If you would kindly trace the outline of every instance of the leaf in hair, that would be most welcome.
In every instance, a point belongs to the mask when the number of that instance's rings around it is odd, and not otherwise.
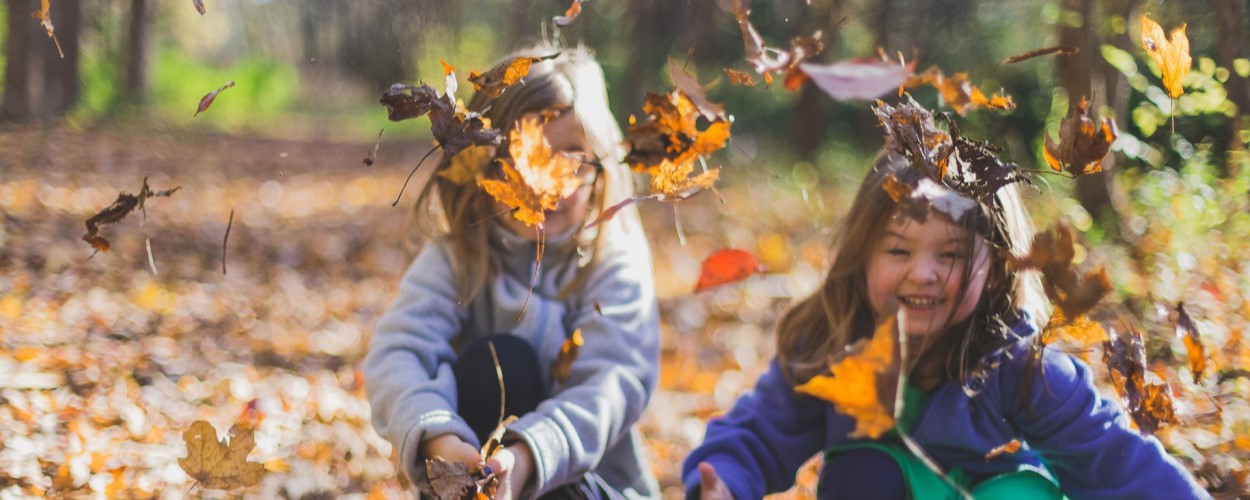
[[[877,101],[874,112],[886,133],[886,151],[906,159],[912,168],[935,179],[941,179],[945,177],[950,154],[954,151],[950,134],[938,128],[931,113],[908,95],[905,101],[895,106],[891,106],[881,101]]]

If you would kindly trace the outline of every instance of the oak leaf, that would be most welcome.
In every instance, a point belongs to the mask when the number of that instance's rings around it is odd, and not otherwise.
[[[1129,339],[1127,344],[1120,335],[1112,335],[1111,339],[1104,343],[1103,360],[1107,366],[1116,392],[1124,401],[1131,417],[1141,431],[1151,435],[1163,426],[1178,423],[1173,406],[1170,388],[1167,383],[1146,383],[1145,378],[1145,353],[1144,344],[1141,334],[1135,330],[1130,329],[1127,335]]]
[[[1183,94],[1182,82],[1192,66],[1192,58],[1189,52],[1189,41],[1187,37],[1185,24],[1173,29],[1169,37],[1165,36],[1164,30],[1160,24],[1151,19],[1147,13],[1141,17],[1142,45],[1149,56],[1153,59],[1160,70],[1165,88],[1169,96],[1174,99]]]
[[[1199,383],[1200,379],[1206,368],[1207,362],[1204,345],[1196,324],[1185,308],[1183,301],[1177,304],[1178,318],[1176,324],[1176,334],[1182,338],[1187,350],[1187,357],[1189,362],[1194,383]]]
[[[121,220],[137,208],[145,213],[145,202],[147,198],[156,197],[168,197],[181,188],[180,186],[165,191],[151,191],[145,176],[141,189],[137,195],[121,192],[116,199],[110,206],[103,209],[85,221],[87,233],[81,238],[86,242],[97,252],[108,252],[111,245],[107,239],[99,235],[99,230],[101,226],[115,223]]]
[[[1049,136],[1046,137],[1043,155],[1046,162],[1056,171],[1066,171],[1074,177],[1101,171],[1101,162],[1108,152],[1117,135],[1116,127],[1112,118],[1104,117],[1100,126],[1088,116],[1088,101],[1083,97],[1072,109],[1067,117],[1062,121],[1060,129],[1060,141],[1057,145]]]
[[[834,404],[838,412],[853,418],[856,423],[855,429],[850,433],[850,437],[875,439],[895,427],[896,399],[900,377],[900,350],[898,341],[899,323],[895,315],[889,315],[886,320],[877,326],[871,338],[859,340],[847,347],[844,353],[830,363],[830,375],[816,375],[807,382],[793,388],[797,392],[810,395]]]
[[[555,380],[561,383],[565,382],[570,376],[572,365],[578,356],[580,347],[583,346],[585,341],[580,329],[575,329],[566,339],[561,346],[560,350],[556,359],[552,364],[552,373]]]
[[[209,422],[201,420],[195,422],[182,434],[187,448],[187,456],[178,460],[180,467],[201,486],[211,489],[228,490],[252,486],[258,483],[265,473],[264,465],[258,462],[250,462],[245,459],[254,445],[253,431],[249,429],[233,425],[229,432],[229,442],[218,440],[216,431]]]
[[[715,251],[702,262],[700,277],[694,291],[699,292],[719,286],[743,280],[753,275],[765,272],[764,268],[754,256],[747,251],[729,248]]]
[[[233,87],[236,84],[232,81],[229,82],[215,90],[208,93],[202,97],[198,104],[197,110],[193,117],[207,110],[213,103],[218,94],[226,89]]]
[[[530,226],[538,226],[545,221],[544,211],[556,209],[560,201],[572,194],[581,186],[581,179],[575,174],[581,165],[578,160],[564,155],[554,154],[543,133],[542,124],[536,119],[524,119],[511,131],[509,143],[510,158],[503,160],[504,180],[479,179],[478,183],[490,196],[514,209],[514,217]]]
[[[485,93],[493,98],[499,97],[506,89],[519,82],[529,73],[532,64],[541,61],[558,57],[561,53],[557,53],[544,56],[532,57],[523,56],[510,58],[499,63],[484,73],[479,73],[471,70],[468,80],[473,84],[476,91]]]

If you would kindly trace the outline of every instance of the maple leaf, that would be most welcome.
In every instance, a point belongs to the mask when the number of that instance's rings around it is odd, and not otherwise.
[[[589,0],[573,0],[573,2],[562,16],[554,16],[552,20],[554,25],[558,27],[564,27],[570,25],[580,14],[582,9],[581,4]]]
[[[250,462],[245,459],[254,445],[253,431],[239,426],[232,426],[229,432],[229,443],[218,440],[216,431],[209,422],[201,420],[193,423],[190,428],[182,434],[187,447],[187,457],[177,460],[182,469],[200,485],[209,489],[228,490],[252,486],[258,483],[265,473],[264,465],[258,462]]]
[[[1073,264],[1076,251],[1074,234],[1071,228],[1063,224],[1057,224],[1047,230],[1036,234],[1028,254],[1022,257],[1012,256],[1008,261],[1014,270],[1037,269],[1041,271],[1044,291],[1053,303],[1062,310],[1065,317],[1072,318],[1079,317],[1092,308],[1112,290],[1105,269],[1100,268],[1092,272],[1080,275]]]
[[[1043,155],[1046,162],[1056,171],[1066,171],[1074,177],[1086,174],[1100,172],[1102,159],[1106,156],[1117,136],[1116,127],[1112,118],[1104,117],[1100,126],[1088,116],[1088,101],[1083,97],[1072,109],[1067,117],[1062,121],[1060,131],[1060,141],[1057,145],[1049,136],[1046,137]]]
[[[64,59],[64,54],[57,38],[54,32],[55,30],[51,19],[50,8],[50,0],[42,0],[41,5],[41,9],[32,13],[32,17],[39,20],[41,24],[45,29],[49,37],[54,40],[54,43],[58,51],[60,58]]]
[[[876,98],[901,86],[911,77],[914,69],[914,63],[908,65],[896,64],[874,58],[856,58],[829,65],[821,65],[808,62],[801,63],[799,67],[817,86],[834,98],[839,100],[858,99],[868,100]]]
[[[648,118],[640,123],[632,115],[626,140],[629,150],[625,160],[635,171],[654,171],[655,167],[667,159],[680,164],[696,155],[708,155],[724,147],[730,135],[730,122],[719,115],[703,132],[697,128],[697,121],[701,113],[692,100],[680,89],[667,94],[648,93],[643,108]]]
[[[523,56],[510,58],[499,63],[484,73],[479,73],[471,70],[468,80],[473,84],[476,91],[485,93],[493,98],[499,97],[507,88],[521,81],[529,72],[532,64],[541,61],[558,57],[560,52],[546,56],[530,57]]]
[[[502,141],[502,135],[497,129],[491,128],[490,122],[479,113],[459,110],[454,101],[445,95],[440,97],[433,88],[423,84],[419,87],[407,84],[393,84],[383,95],[379,102],[387,108],[390,121],[400,121],[428,114],[431,124],[432,135],[447,157],[453,156],[469,146],[485,145],[498,146]]]
[[[1176,334],[1181,337],[1187,349],[1187,355],[1194,383],[1199,383],[1207,364],[1204,344],[1203,344],[1196,324],[1186,310],[1183,302],[1179,302],[1177,306],[1178,318],[1176,324]]]
[[[1128,333],[1129,342],[1125,343],[1120,335],[1112,335],[1111,339],[1104,343],[1103,360],[1107,366],[1117,393],[1124,401],[1131,417],[1141,431],[1151,435],[1164,425],[1179,423],[1174,411],[1170,388],[1166,383],[1145,383],[1145,353],[1144,344],[1141,334],[1131,328]]]
[[[145,202],[147,198],[156,197],[168,197],[181,188],[180,186],[165,191],[152,191],[147,183],[147,177],[145,177],[141,188],[137,195],[121,192],[111,205],[101,210],[85,221],[87,233],[81,238],[86,242],[97,252],[108,252],[111,243],[98,233],[101,226],[115,223],[123,219],[131,212],[137,208],[145,212]]]
[[[950,76],[945,75],[938,67],[932,67],[925,73],[911,77],[902,86],[908,87],[929,84],[939,91],[944,101],[957,113],[961,115],[974,108],[981,107],[1004,110],[1011,110],[1015,108],[1015,104],[1010,96],[998,95],[986,97],[982,91],[969,83],[967,72],[960,72]]]
[[[989,461],[1001,455],[1018,453],[1022,447],[1022,443],[1016,439],[1012,439],[1012,440],[990,450],[985,456],[985,461]]]
[[[897,395],[900,378],[901,357],[898,336],[900,321],[892,314],[877,326],[871,338],[859,340],[852,344],[835,360],[830,363],[830,375],[817,375],[805,383],[794,387],[795,392],[811,395],[834,404],[838,412],[851,417],[855,420],[856,426],[849,436],[854,438],[863,437],[875,439],[894,427]]]
[[[473,146],[466,149],[451,159],[448,167],[438,170],[437,175],[459,185],[473,184],[483,174],[495,155],[495,148],[491,146]]]
[[[608,221],[622,209],[630,205],[644,200],[653,199],[669,202],[674,202],[686,199],[712,187],[719,176],[719,168],[710,169],[694,177],[690,176],[694,168],[694,156],[687,155],[677,161],[663,160],[653,170],[649,186],[649,193],[631,197],[604,210],[595,219],[584,227],[588,229]]]
[[[561,346],[559,353],[556,359],[552,364],[551,372],[556,381],[562,383],[568,379],[571,373],[572,364],[578,356],[580,347],[583,346],[585,341],[580,329],[575,329],[566,339]]]
[[[747,86],[755,86],[756,83],[750,73],[729,68],[722,68],[732,85]]]
[[[233,87],[236,84],[232,81],[230,81],[221,87],[208,93],[200,99],[197,110],[193,117],[207,110],[213,103],[218,94],[226,89]]]
[[[202,0],[191,0],[194,6],[198,12],[202,16],[206,14],[206,9],[204,4]]]
[[[1189,52],[1189,41],[1187,37],[1185,24],[1173,29],[1169,37],[1165,37],[1164,31],[1161,25],[1150,18],[1148,13],[1141,17],[1142,46],[1159,68],[1162,75],[1164,86],[1169,96],[1174,99],[1182,95],[1183,91],[1182,81],[1189,71],[1192,65],[1192,59]]]
[[[1045,55],[1054,54],[1071,54],[1079,52],[1079,47],[1073,46],[1055,46],[1035,50],[1007,58],[1001,63],[1006,64],[1011,64],[1020,62],[1026,60]]]
[[[702,264],[700,276],[694,291],[695,293],[719,286],[743,280],[753,275],[765,272],[764,268],[754,256],[747,251],[729,248],[715,251],[706,258]]]
[[[1071,341],[1084,348],[1103,343],[1109,339],[1109,335],[1100,323],[1090,320],[1086,314],[1070,319],[1064,315],[1062,308],[1055,308],[1042,333],[1041,340],[1042,344],[1048,344],[1058,339],[1065,339]]]
[[[514,217],[530,226],[538,226],[545,221],[544,210],[556,210],[560,200],[569,196],[581,186],[581,179],[575,175],[581,162],[568,156],[554,154],[544,135],[541,123],[536,119],[524,119],[511,131],[509,143],[511,158],[503,160],[504,180],[479,179],[478,183],[490,196],[514,209]]]

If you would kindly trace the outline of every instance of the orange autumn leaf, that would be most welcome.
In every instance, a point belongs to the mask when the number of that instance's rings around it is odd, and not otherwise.
[[[1115,123],[1110,117],[1104,117],[1100,126],[1088,116],[1089,103],[1083,96],[1060,125],[1060,141],[1057,145],[1049,136],[1046,137],[1043,155],[1046,162],[1056,171],[1066,171],[1074,177],[1101,171],[1101,162],[1108,152],[1117,135]]]
[[[567,197],[580,187],[581,181],[575,174],[581,162],[567,156],[554,154],[543,132],[543,125],[536,119],[522,119],[511,132],[509,145],[510,159],[503,160],[504,180],[479,179],[478,184],[493,198],[515,209],[514,217],[530,226],[538,226],[545,221],[544,210],[556,210],[560,200]]]
[[[466,185],[474,183],[484,172],[494,156],[496,149],[492,146],[472,146],[464,150],[450,160],[449,166],[438,171],[436,175],[459,185]]]
[[[1021,450],[1022,444],[1018,439],[1012,439],[1012,440],[990,450],[985,456],[985,461],[989,461],[997,457],[1002,455],[1018,453]]]
[[[1073,318],[1083,315],[1093,307],[1112,290],[1110,282],[1105,269],[1100,268],[1088,273],[1080,274],[1073,263],[1076,252],[1075,234],[1071,228],[1063,224],[1057,224],[1047,230],[1036,234],[1028,254],[1024,256],[1011,256],[1010,266],[1015,270],[1038,269],[1042,274],[1043,288],[1051,302],[1061,309],[1066,317]]]
[[[506,431],[507,426],[517,421],[519,417],[512,415],[500,421],[481,448],[480,453],[483,460],[488,460],[496,453],[503,448],[502,441],[503,436]]]
[[[621,210],[628,206],[646,199],[655,199],[668,202],[674,202],[686,199],[712,187],[719,176],[719,168],[710,169],[694,177],[690,176],[694,169],[694,154],[687,154],[675,161],[663,159],[658,166],[651,169],[652,176],[649,186],[649,193],[631,197],[606,209],[584,227],[591,228],[610,220]]]
[[[246,461],[247,456],[255,444],[252,430],[233,425],[229,432],[229,441],[218,441],[216,431],[209,422],[201,420],[195,422],[182,434],[187,448],[187,456],[177,460],[182,469],[200,485],[209,489],[228,490],[252,486],[258,483],[266,472],[263,463]]]
[[[756,83],[750,73],[729,68],[722,68],[732,85],[747,86],[755,86]]]
[[[1203,344],[1196,324],[1185,308],[1183,301],[1177,304],[1178,317],[1176,325],[1176,334],[1182,338],[1187,350],[1187,355],[1191,370],[1193,381],[1198,384],[1206,368],[1207,362],[1204,343]]]
[[[557,53],[538,57],[514,57],[499,63],[484,73],[471,72],[467,79],[473,84],[476,91],[483,92],[492,97],[499,97],[506,89],[519,82],[528,74],[533,63],[557,57],[561,54]]]
[[[1189,71],[1192,65],[1192,58],[1189,52],[1189,41],[1187,37],[1185,24],[1173,29],[1169,37],[1164,35],[1164,30],[1160,24],[1151,19],[1147,13],[1141,17],[1142,45],[1148,55],[1153,59],[1160,70],[1165,88],[1169,96],[1174,99],[1183,94],[1182,81]]]
[[[53,39],[55,45],[58,51],[60,58],[64,59],[64,54],[58,40],[55,35],[50,13],[50,0],[42,0],[41,5],[41,9],[32,13],[32,17],[39,20],[41,24],[45,29],[49,37]]]
[[[895,399],[899,377],[900,358],[899,353],[897,319],[891,314],[885,321],[878,325],[870,339],[861,339],[848,347],[842,357],[830,363],[830,375],[818,375],[793,389],[797,392],[810,395],[834,404],[838,412],[854,418],[857,427],[850,433],[850,437],[876,439],[894,427]]]
[[[571,373],[572,364],[578,356],[580,347],[583,346],[585,341],[580,329],[575,329],[566,339],[561,346],[558,356],[552,365],[552,373],[555,380],[562,383],[568,379]]]
[[[582,10],[581,4],[586,0],[573,0],[572,4],[562,16],[557,16],[553,17],[553,24],[558,27],[562,27],[570,25],[580,14]]]
[[[715,287],[743,280],[755,274],[765,272],[764,268],[753,255],[746,251],[729,248],[715,251],[703,261],[699,280],[694,292],[700,292]]]
[[[1048,344],[1058,339],[1068,340],[1084,348],[1088,348],[1094,345],[1101,344],[1109,339],[1109,335],[1100,323],[1092,321],[1085,314],[1070,320],[1063,314],[1062,308],[1055,308],[1050,319],[1043,330],[1041,340],[1043,344]]]
[[[631,115],[626,142],[629,152],[624,160],[635,170],[654,172],[655,167],[667,159],[679,164],[696,155],[706,156],[724,147],[730,135],[730,122],[720,114],[712,114],[715,118],[705,130],[700,131],[697,126],[698,119],[704,112],[683,91],[679,90],[665,94],[648,93],[643,109],[648,118],[641,122]],[[708,113],[721,113],[718,106],[709,103],[705,105]]]
[[[957,113],[961,115],[974,108],[981,107],[1004,110],[1011,110],[1015,108],[1015,104],[1010,96],[998,95],[987,97],[981,90],[970,83],[966,72],[960,72],[950,76],[945,75],[939,68],[933,67],[923,74],[909,78],[902,87],[910,87],[927,84],[932,86],[939,91],[944,101]]]

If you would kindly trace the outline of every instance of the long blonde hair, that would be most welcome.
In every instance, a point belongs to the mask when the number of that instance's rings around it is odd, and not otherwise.
[[[819,374],[827,373],[829,361],[853,342],[871,335],[877,320],[868,299],[866,266],[891,219],[899,213],[897,204],[881,186],[891,174],[907,184],[923,175],[898,156],[881,154],[864,178],[833,245],[834,260],[826,278],[819,289],[787,310],[777,324],[777,357],[784,374],[792,384],[802,383]],[[978,234],[992,246],[989,259],[990,272],[986,285],[987,292],[966,324],[950,325],[934,339],[925,339],[926,345],[909,366],[913,379],[926,390],[951,379],[965,380],[982,356],[1003,343],[1008,323],[1019,319],[1020,311],[1025,312],[1035,321],[1044,315],[1045,302],[1037,275],[1007,272],[1004,252],[1024,253],[1032,236],[1032,226],[1015,185],[1009,185],[996,192],[994,207],[982,207],[963,218],[961,224],[967,231],[966,248],[970,248]],[[967,290],[973,266],[964,265],[963,284],[954,302],[959,304]]]
[[[476,92],[467,106],[469,110],[480,112],[506,137],[522,116],[564,106],[570,107],[584,131],[591,148],[603,168],[593,187],[589,218],[634,194],[631,173],[623,163],[623,135],[609,107],[603,71],[593,55],[584,47],[564,48],[544,43],[517,52],[509,56],[545,56],[559,53],[558,57],[534,63],[526,77],[494,99],[484,92]],[[424,187],[413,208],[417,230],[426,237],[447,240],[452,246],[457,298],[463,305],[472,301],[497,271],[488,251],[493,214],[491,199],[476,183],[460,184],[435,174]],[[593,230],[579,230],[569,243],[582,249],[567,255],[585,255],[573,280],[560,291],[561,299],[581,287],[608,242],[610,233],[642,239],[641,225],[637,210],[631,207]],[[450,159],[444,158],[438,166],[438,172],[450,166]],[[486,169],[499,169],[496,161]]]

